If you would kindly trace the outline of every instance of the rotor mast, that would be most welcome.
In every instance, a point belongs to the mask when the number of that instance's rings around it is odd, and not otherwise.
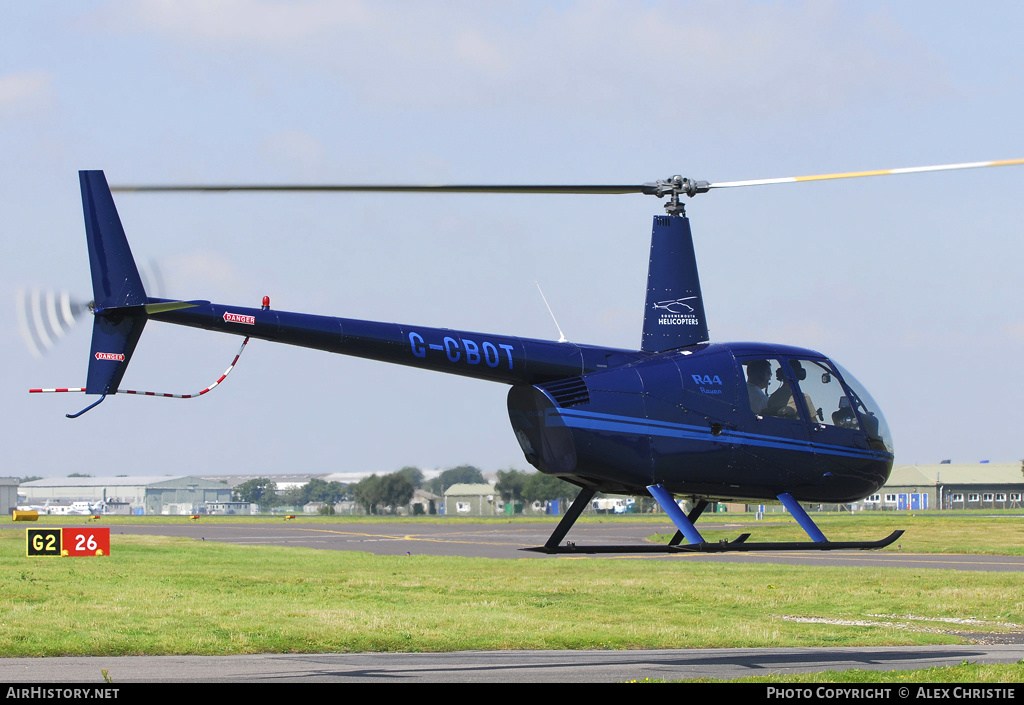
[[[680,200],[680,195],[686,195],[692,197],[699,193],[707,193],[712,185],[707,181],[698,181],[683,177],[679,175],[675,175],[664,180],[643,184],[642,193],[662,198],[668,195],[669,201],[664,205],[667,215],[685,217],[685,206]]]

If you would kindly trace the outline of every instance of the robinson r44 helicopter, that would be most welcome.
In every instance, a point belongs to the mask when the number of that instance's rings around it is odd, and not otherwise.
[[[894,543],[902,530],[877,541],[830,542],[802,508],[801,503],[843,503],[859,500],[877,491],[888,479],[894,459],[891,435],[879,407],[855,377],[820,352],[784,345],[709,342],[689,221],[680,198],[720,188],[1020,164],[1022,159],[876,171],[715,183],[678,177],[637,185],[557,186],[404,186],[400,185],[276,186],[124,186],[113,191],[156,192],[209,191],[337,191],[626,194],[641,193],[668,199],[665,215],[654,215],[642,340],[639,351],[420,326],[348,319],[271,310],[267,297],[260,308],[148,297],[102,170],[79,172],[93,286],[93,332],[86,387],[29,391],[76,391],[101,397],[71,418],[78,417],[114,393],[141,393],[118,388],[147,321],[152,320],[245,336],[267,340],[508,384],[508,418],[527,461],[540,471],[580,486],[580,492],[544,546],[526,550],[555,553],[875,549]],[[679,530],[666,546],[577,546],[561,542],[596,492],[653,496]],[[695,524],[711,500],[780,501],[808,534],[811,541],[756,543],[746,533],[731,541],[707,542]],[[231,366],[217,382],[195,395],[147,394],[153,396],[195,397],[207,393],[231,371]],[[684,514],[675,497],[691,498],[693,509]]]

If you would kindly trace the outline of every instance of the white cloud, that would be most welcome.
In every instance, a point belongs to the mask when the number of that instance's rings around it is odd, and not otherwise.
[[[231,296],[249,288],[245,277],[241,276],[234,263],[217,254],[209,252],[200,252],[195,254],[168,258],[165,263],[169,271],[168,278],[173,289],[172,295],[178,295],[182,292],[202,291],[206,296]]]
[[[1024,343],[1024,321],[1017,321],[1015,322],[1008,323],[1003,326],[1003,331],[1006,337],[1013,341],[1013,342]]]
[[[49,112],[55,104],[56,100],[53,88],[53,74],[47,71],[30,70],[5,74],[0,77],[0,119],[10,118],[35,117]]]
[[[261,0],[145,0],[141,2],[117,2],[101,14],[121,30],[134,29],[189,41],[221,43],[238,43],[271,46],[285,46],[308,41],[312,37],[331,33],[349,26],[359,26],[367,20],[369,13],[363,3],[356,0],[319,1],[299,3]]]
[[[124,32],[152,35],[208,53],[213,61],[230,61],[247,50],[309,72],[326,72],[373,104],[403,107],[458,109],[484,107],[530,111],[541,105],[547,108],[613,111],[632,104],[646,106],[652,120],[705,116],[710,119],[733,116],[787,117],[849,109],[883,96],[895,100],[925,100],[948,90],[944,61],[921,46],[888,15],[834,2],[680,4],[676,2],[579,2],[555,6],[524,2],[498,5],[474,3],[324,2],[285,3],[260,0],[225,0],[221,2],[152,0],[109,7],[102,25]]]

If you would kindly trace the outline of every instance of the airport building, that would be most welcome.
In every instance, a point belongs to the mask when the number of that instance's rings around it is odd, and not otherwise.
[[[232,502],[232,490],[228,484],[189,476],[121,476],[117,477],[73,477],[41,479],[20,484],[17,492],[25,497],[22,504],[38,510],[42,513],[71,513],[70,507],[86,507],[88,511],[105,511],[111,513],[158,515],[185,515],[208,512],[208,506]]]
[[[262,473],[256,474],[212,475],[203,474],[200,478],[212,482],[217,482],[225,484],[232,488],[254,479],[266,478],[274,482],[278,493],[284,493],[290,490],[299,488],[315,478],[330,482],[338,479],[335,474],[327,473]],[[347,479],[342,481],[348,483]]]
[[[899,510],[962,509],[1019,509],[1024,507],[1024,465],[1020,463],[987,463],[959,464],[942,463],[926,465],[895,465],[885,486],[876,494],[859,503],[866,509]]]
[[[500,496],[496,493],[494,485],[488,484],[471,484],[462,483],[453,485],[445,490],[443,497],[444,515],[475,517],[500,515],[503,507]]]
[[[11,514],[17,506],[17,498],[19,482],[18,478],[0,478],[0,510],[7,514]]]

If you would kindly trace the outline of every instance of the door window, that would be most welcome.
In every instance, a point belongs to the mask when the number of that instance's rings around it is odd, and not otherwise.
[[[812,423],[822,425],[854,430],[860,430],[860,424],[851,398],[835,373],[823,361],[805,360],[792,360],[793,371],[809,413]]]
[[[800,418],[800,410],[792,395],[789,376],[785,373],[782,362],[776,359],[755,359],[742,362],[746,379],[749,405],[754,414],[760,417],[773,417],[795,419]]]

